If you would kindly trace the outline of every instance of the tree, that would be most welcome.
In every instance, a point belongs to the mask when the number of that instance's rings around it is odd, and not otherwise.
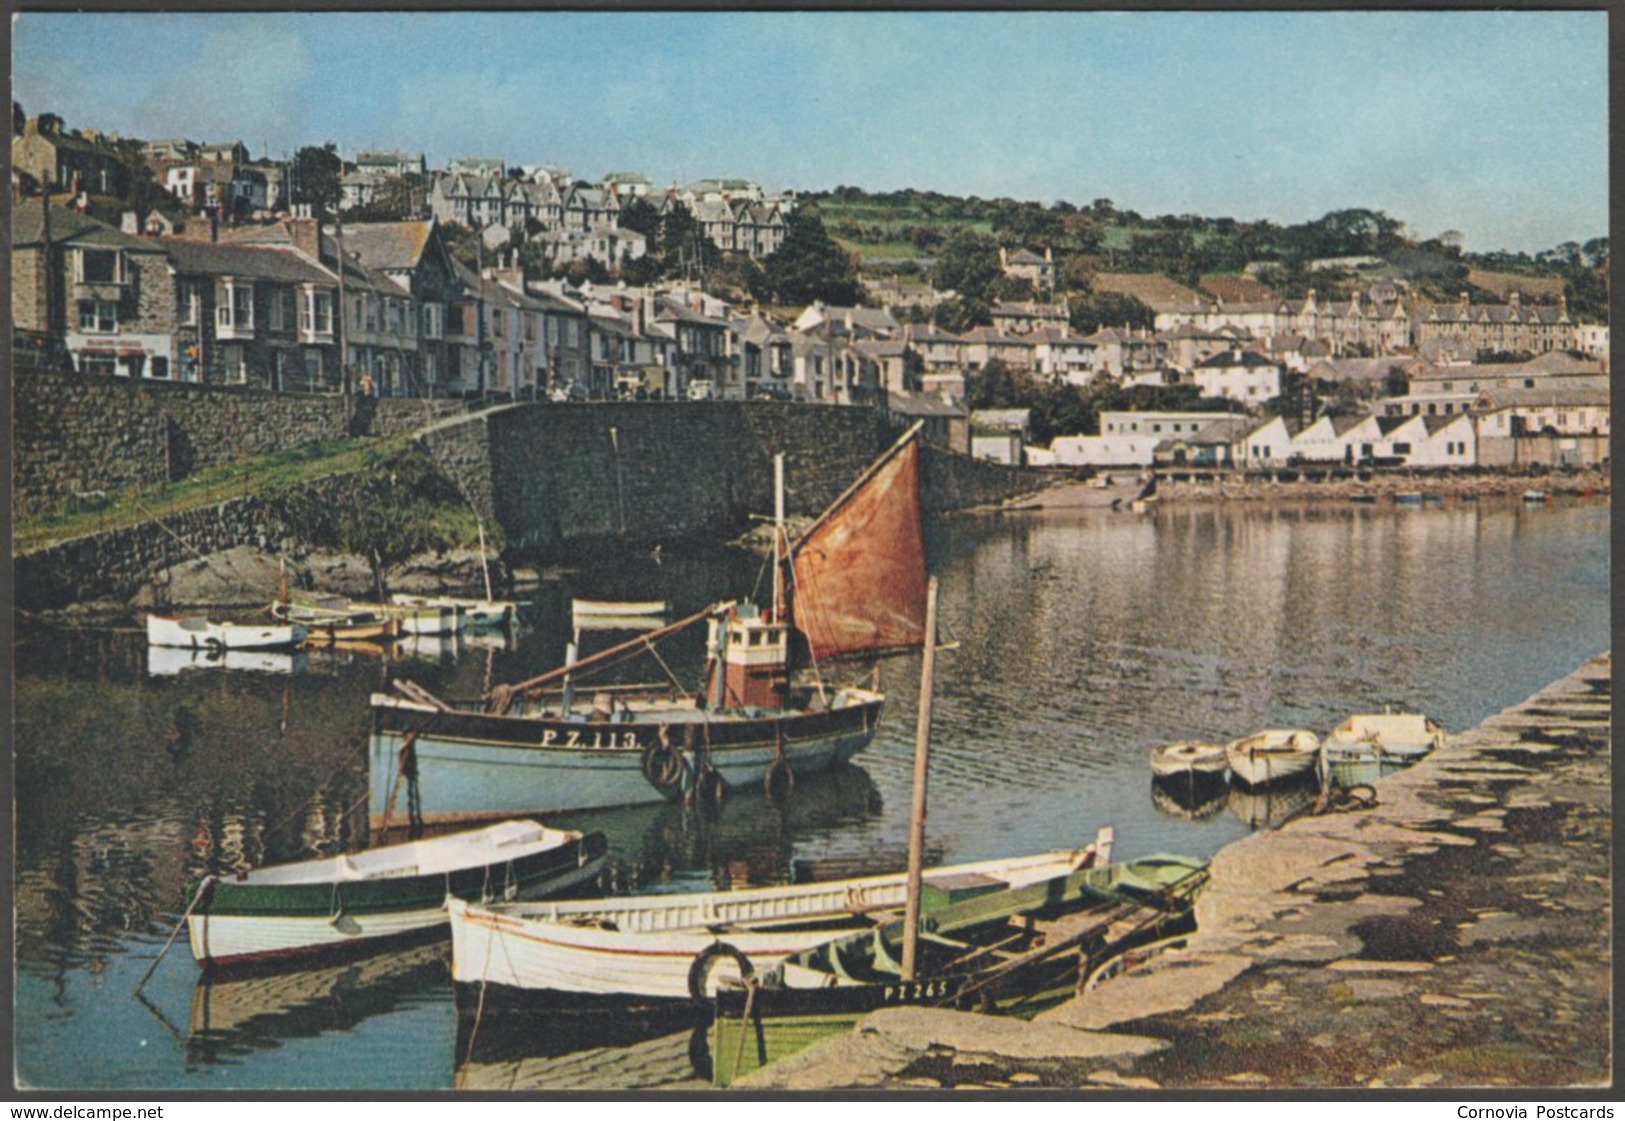
[[[1073,329],[1084,335],[1092,334],[1104,327],[1123,327],[1152,329],[1155,325],[1155,310],[1133,296],[1106,292],[1090,292],[1073,296],[1068,300],[1069,320]]]
[[[662,219],[657,209],[643,197],[633,197],[621,210],[616,223],[621,227],[642,234],[646,238],[648,253],[658,255]]]
[[[994,297],[995,286],[1003,275],[997,245],[992,239],[962,230],[945,247],[933,270],[932,281],[936,288],[943,291],[953,291],[968,304],[990,305]]]
[[[854,259],[833,240],[817,215],[796,211],[787,218],[784,242],[763,263],[761,289],[772,302],[792,305],[807,304],[819,299],[828,304],[854,306],[863,303],[864,290],[859,280]]]
[[[663,275],[681,277],[694,270],[704,273],[715,267],[720,261],[721,252],[705,233],[702,227],[687,207],[679,204],[668,211],[662,219],[658,238],[661,249]]]
[[[292,184],[291,198],[294,204],[309,204],[315,217],[324,218],[335,212],[342,196],[341,185],[343,166],[334,143],[330,141],[322,147],[306,146],[295,153],[291,168]]]
[[[348,220],[363,222],[405,221],[417,217],[421,210],[422,189],[421,178],[414,173],[403,176],[389,176],[380,183],[371,201],[345,212],[344,217]]]

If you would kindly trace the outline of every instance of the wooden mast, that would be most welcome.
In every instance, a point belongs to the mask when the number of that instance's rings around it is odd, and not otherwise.
[[[926,617],[915,750],[904,929],[902,981],[911,981],[915,978],[920,917],[930,737],[935,652],[938,581],[933,575],[927,585]]]

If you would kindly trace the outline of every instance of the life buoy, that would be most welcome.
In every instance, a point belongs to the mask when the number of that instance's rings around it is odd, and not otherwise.
[[[742,980],[749,980],[754,974],[754,968],[747,956],[731,944],[723,942],[716,942],[699,952],[692,963],[688,975],[688,988],[691,998],[698,1003],[708,1003],[712,998],[714,989],[710,983],[713,970],[718,963],[725,959],[734,962]]]
[[[659,790],[667,791],[681,784],[686,766],[681,750],[662,740],[646,746],[641,757],[641,770],[646,779]]]
[[[727,794],[727,783],[718,770],[708,762],[704,762],[696,776],[692,794],[695,804],[704,809],[715,809],[721,805]]]

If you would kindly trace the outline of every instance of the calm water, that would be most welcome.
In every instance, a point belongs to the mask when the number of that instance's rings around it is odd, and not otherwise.
[[[262,1089],[278,1087],[377,1089],[629,1087],[674,1082],[690,1071],[686,1034],[584,1039],[579,1033],[483,1026],[471,1062],[451,994],[443,943],[319,969],[203,985],[181,937],[137,998],[132,996],[182,910],[187,878],[363,842],[366,828],[366,695],[400,676],[458,696],[556,665],[568,638],[568,598],[668,598],[684,613],[756,586],[756,559],[637,556],[540,585],[525,609],[528,627],[511,646],[416,650],[393,659],[322,653],[222,668],[148,650],[134,626],[81,633],[20,628],[17,652],[17,1071],[20,1084],[41,1088]],[[1152,798],[1145,752],[1162,740],[1230,738],[1272,725],[1327,729],[1344,715],[1388,703],[1418,708],[1459,730],[1522,698],[1609,646],[1609,507],[1592,503],[1535,508],[1490,502],[1399,510],[1385,507],[1184,508],[1144,518],[1104,511],[953,518],[931,531],[932,569],[942,577],[942,629],[961,644],[938,659],[928,835],[934,860],[968,860],[1082,843],[1110,822],[1122,857],[1169,849],[1203,856],[1293,807],[1235,800],[1191,808]],[[774,881],[900,866],[905,859],[918,658],[887,661],[881,673],[893,696],[875,743],[850,768],[800,779],[791,803],[773,807],[755,790],[736,791],[714,821],[665,807],[576,816],[570,824],[609,832],[617,884],[649,890]],[[698,665],[698,640],[669,655],[679,675]]]

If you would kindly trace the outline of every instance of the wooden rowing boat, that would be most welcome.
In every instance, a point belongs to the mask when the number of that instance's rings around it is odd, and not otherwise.
[[[671,607],[670,602],[661,600],[637,601],[605,601],[574,598],[572,602],[572,615],[574,619],[593,618],[638,618],[661,617],[670,613]]]
[[[1311,731],[1272,729],[1241,738],[1227,745],[1226,754],[1233,777],[1248,787],[1258,787],[1312,772],[1321,756],[1319,739]]]
[[[446,898],[510,899],[556,892],[595,877],[603,864],[607,843],[603,834],[553,829],[531,821],[514,820],[471,831],[377,848],[358,853],[262,867],[230,879],[207,878],[188,889],[193,902],[187,914],[191,950],[204,968],[281,960],[332,951],[375,947],[380,940],[405,938],[446,924]]]
[[[748,971],[743,982],[717,989],[711,1051],[714,1083],[725,1087],[747,1072],[796,1052],[827,1035],[850,1030],[864,1015],[882,1008],[915,1005],[940,1006],[1029,1017],[1076,994],[1107,961],[1131,948],[1194,930],[1194,899],[1208,879],[1206,864],[1186,858],[1159,855],[1128,863],[1105,866],[967,898],[931,912],[919,940],[920,959],[911,978],[903,965],[901,921],[843,936],[789,956],[780,965]]]
[[[1202,779],[1222,781],[1229,767],[1225,746],[1218,744],[1195,742],[1181,742],[1157,747],[1150,752],[1149,762],[1153,776],[1160,779]]]
[[[695,968],[696,958],[722,943],[760,968],[853,929],[866,929],[900,914],[907,892],[904,872],[852,879],[719,892],[501,904],[449,903],[456,984],[496,989],[498,998],[510,1007],[568,997],[580,1005],[588,997],[638,1003],[703,1001],[736,963],[725,955],[717,973]],[[1109,860],[1112,831],[1108,826],[1085,848],[941,867],[926,873],[928,904],[944,905],[972,895],[1047,881]]]
[[[171,648],[224,650],[283,649],[297,647],[307,638],[307,628],[297,623],[267,624],[215,622],[200,616],[154,615],[147,616],[146,624],[149,646]]]
[[[299,624],[307,630],[307,642],[313,645],[328,645],[342,641],[392,641],[402,633],[401,621],[377,609],[350,604],[346,600],[331,598],[321,603],[304,603],[293,601],[279,601],[270,605],[269,611],[272,619]]]
[[[501,601],[450,596],[427,596],[396,593],[391,598],[393,604],[404,607],[421,608],[449,608],[457,610],[461,627],[483,629],[506,627],[517,620],[517,605],[510,601]]]

